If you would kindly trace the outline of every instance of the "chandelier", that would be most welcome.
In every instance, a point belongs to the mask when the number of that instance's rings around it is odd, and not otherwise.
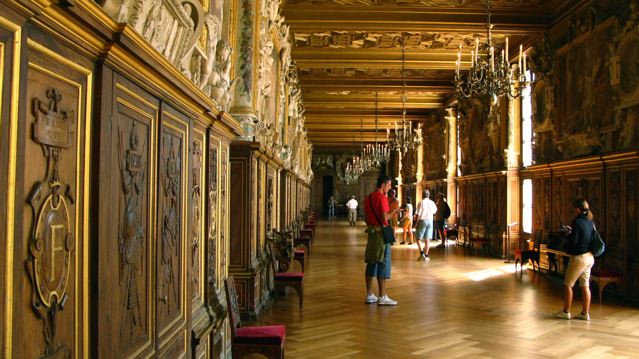
[[[342,179],[346,182],[347,185],[356,182],[366,169],[367,170],[363,159],[361,155],[359,156],[354,155],[349,163],[347,163],[344,171],[344,175]],[[360,155],[362,152],[363,142],[360,142]],[[355,144],[354,135],[353,137],[353,145]],[[361,120],[362,126],[363,128],[363,120]]]
[[[405,58],[405,45],[403,40],[401,46],[402,54],[402,66],[401,70],[402,78],[402,93],[401,97],[402,105],[402,117],[400,122],[394,124],[395,129],[393,133],[391,133],[390,129],[387,129],[387,141],[388,147],[392,150],[400,152],[403,154],[410,149],[416,149],[422,144],[421,124],[415,129],[412,128],[412,122],[406,120],[406,101],[407,97],[406,92],[406,81]]]
[[[522,48],[520,44],[518,66],[513,69],[508,58],[508,38],[506,37],[504,47],[492,43],[492,32],[490,0],[486,0],[487,16],[487,40],[480,44],[479,37],[475,38],[475,48],[471,52],[471,66],[467,73],[460,71],[461,64],[462,44],[457,55],[455,81],[455,95],[458,99],[474,97],[489,96],[494,99],[505,95],[512,99],[520,96],[523,89],[527,86],[526,71],[526,56],[524,52],[522,61]]]
[[[378,143],[377,139],[378,121],[378,94],[376,90],[375,95],[375,144],[367,144],[364,148],[362,152],[362,156],[364,163],[365,167],[369,169],[375,168],[379,168],[381,164],[388,161],[390,157],[390,151],[387,143]]]

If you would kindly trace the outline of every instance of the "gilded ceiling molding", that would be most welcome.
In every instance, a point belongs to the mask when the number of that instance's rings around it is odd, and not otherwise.
[[[473,46],[476,36],[485,36],[485,33],[470,33],[412,32],[375,32],[353,31],[331,31],[327,32],[304,33],[298,32],[294,32],[295,46],[299,48],[307,47],[316,48],[401,48],[401,44],[405,43],[407,49],[445,49],[454,50],[458,49],[461,44],[466,47]],[[501,34],[495,34],[493,39],[497,45],[504,42],[506,36]]]
[[[322,77],[375,78],[401,78],[401,68],[372,68],[364,67],[332,68],[310,67],[300,67],[300,74],[305,77],[307,76]],[[407,78],[431,79],[440,79],[451,80],[455,72],[448,70],[409,69],[405,69]]]

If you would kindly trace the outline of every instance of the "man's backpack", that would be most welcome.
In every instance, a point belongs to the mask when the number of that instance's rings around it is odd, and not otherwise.
[[[450,217],[451,213],[451,211],[449,206],[445,201],[444,204],[445,206],[443,212],[443,217],[444,219],[448,219]]]

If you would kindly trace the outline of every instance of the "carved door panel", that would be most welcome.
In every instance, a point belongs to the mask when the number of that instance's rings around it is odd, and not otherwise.
[[[158,167],[157,181],[158,185],[156,232],[156,268],[157,272],[156,285],[157,296],[156,319],[159,357],[174,358],[183,357],[188,350],[189,334],[187,323],[190,318],[190,309],[191,295],[187,265],[188,251],[190,251],[187,220],[189,188],[188,167],[190,169],[189,152],[189,119],[163,103],[161,113],[161,124],[159,134]]]
[[[8,213],[15,213],[14,233],[6,239],[13,241],[7,264],[12,283],[2,295],[9,305],[6,317],[12,324],[4,337],[9,340],[4,350],[16,358],[54,357],[58,358],[79,357],[88,353],[88,331],[86,310],[88,306],[88,259],[85,255],[88,248],[88,203],[85,195],[88,190],[88,161],[90,157],[87,129],[91,127],[90,94],[93,90],[91,78],[93,71],[93,64],[39,33],[28,30],[23,48],[21,88],[12,95],[20,105],[19,116],[12,121],[17,126],[11,136],[9,182],[15,180],[14,202],[9,202]],[[2,81],[3,87],[11,82]]]
[[[99,323],[98,352],[100,357],[128,358],[152,355],[155,349],[155,335],[154,318],[155,294],[152,289],[155,273],[153,254],[155,235],[153,231],[156,183],[154,176],[157,161],[155,152],[159,111],[159,101],[137,86],[105,67],[102,72],[103,99],[101,105],[101,136],[99,140],[100,156],[99,177],[99,233],[97,262],[98,274],[97,318]]]

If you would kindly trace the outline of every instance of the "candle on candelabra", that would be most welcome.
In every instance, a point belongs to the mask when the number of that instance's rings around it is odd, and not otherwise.
[[[520,45],[519,51],[518,64],[518,68],[521,73],[522,65],[522,45]]]
[[[505,48],[505,56],[506,54],[505,60],[507,65],[509,65],[509,59],[508,61],[509,55],[509,42],[508,37],[506,37]]]
[[[494,48],[492,45],[490,48],[491,67],[491,71],[494,71]]]
[[[526,54],[524,51],[523,56],[523,73],[525,77],[526,71]]]
[[[478,56],[479,52],[478,50],[479,44],[479,38],[476,38],[475,51],[475,56]],[[474,59],[477,60],[477,58]]]
[[[506,65],[506,61],[505,52],[502,48],[502,54],[501,52],[502,60],[504,61],[502,61],[504,65]]]

